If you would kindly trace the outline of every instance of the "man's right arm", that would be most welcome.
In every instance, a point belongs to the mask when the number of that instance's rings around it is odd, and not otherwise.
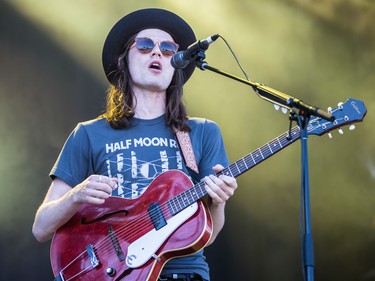
[[[37,210],[32,230],[34,237],[40,242],[44,242],[50,239],[56,231],[59,228],[67,222],[79,209],[82,204],[94,204],[98,205],[104,203],[107,198],[111,195],[112,191],[116,186],[116,180],[107,177],[96,175],[92,175],[84,181],[73,188],[60,179],[58,178],[54,179],[47,193],[43,202]]]

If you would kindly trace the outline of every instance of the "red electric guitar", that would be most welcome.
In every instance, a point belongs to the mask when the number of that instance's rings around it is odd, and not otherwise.
[[[132,200],[115,197],[111,197],[103,204],[99,206],[85,205],[64,225],[55,233],[51,246],[51,262],[56,281],[64,281],[121,280],[130,281],[139,280],[156,281],[163,267],[167,261],[175,257],[193,254],[203,248],[209,241],[212,230],[212,224],[211,217],[206,205],[200,200],[207,194],[203,183],[193,184],[185,174],[179,171],[172,170],[163,173],[154,180],[141,197]],[[281,135],[232,164],[219,173],[237,177],[294,142],[300,138],[300,128],[296,126],[289,131]],[[308,134],[322,135],[336,128],[349,124],[362,121],[366,113],[366,109],[362,101],[352,99],[348,99],[344,104],[340,103],[338,107],[330,111],[335,118],[333,123],[317,117],[311,119],[307,128]]]

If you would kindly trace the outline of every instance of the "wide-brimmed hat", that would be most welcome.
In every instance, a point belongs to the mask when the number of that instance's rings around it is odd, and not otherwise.
[[[110,83],[116,86],[118,77],[117,60],[118,56],[123,52],[124,46],[130,37],[145,29],[154,28],[160,29],[170,34],[175,42],[179,45],[179,50],[183,50],[196,41],[195,35],[192,29],[187,22],[177,15],[167,10],[155,8],[148,8],[135,11],[121,18],[111,29],[104,43],[102,54],[102,61],[105,73]],[[184,83],[190,78],[195,68],[195,63],[190,63],[187,67],[183,69],[184,77]]]

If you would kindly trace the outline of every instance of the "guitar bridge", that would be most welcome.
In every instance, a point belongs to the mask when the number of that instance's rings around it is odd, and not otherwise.
[[[108,233],[113,246],[116,253],[120,261],[123,261],[125,258],[119,243],[115,232],[112,226],[110,226],[108,230]]]

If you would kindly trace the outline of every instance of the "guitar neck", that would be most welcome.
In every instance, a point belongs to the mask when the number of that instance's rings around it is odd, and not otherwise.
[[[294,142],[300,138],[300,129],[297,125],[290,130],[292,131],[288,131],[262,146],[230,165],[226,168],[217,174],[217,176],[222,175],[226,175],[234,177],[237,177],[254,167],[275,154]]]
[[[216,176],[225,175],[237,177],[254,167],[275,154],[294,142],[300,138],[300,128],[297,125],[290,130],[281,135],[250,153],[227,167],[220,172],[216,174]],[[202,181],[178,195],[168,201],[168,205],[172,213],[175,214],[179,212],[205,196],[208,193],[204,187],[205,183]]]

